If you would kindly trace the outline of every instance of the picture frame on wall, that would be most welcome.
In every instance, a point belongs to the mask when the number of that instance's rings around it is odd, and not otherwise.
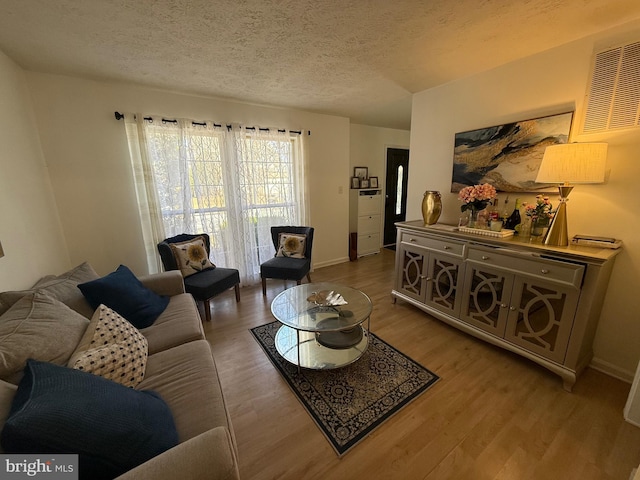
[[[378,188],[378,177],[371,177],[369,178],[370,188]]]
[[[354,177],[358,177],[361,181],[368,178],[368,167],[354,167]]]
[[[370,188],[369,179],[364,179],[360,181],[360,188],[367,189],[365,188]]]
[[[351,188],[354,189],[359,189],[360,187],[360,178],[356,176],[355,176],[351,178]]]
[[[536,193],[557,191],[557,187],[551,187],[547,184],[537,184],[535,181],[546,147],[550,145],[568,143],[574,111],[570,111],[557,114],[468,131],[455,134],[454,153],[452,175],[451,192],[456,193],[466,186],[488,183],[503,192],[527,192]]]

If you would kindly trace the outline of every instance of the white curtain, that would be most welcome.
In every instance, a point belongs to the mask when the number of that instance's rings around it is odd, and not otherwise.
[[[210,122],[197,122],[182,119],[167,121],[157,117],[127,114],[126,120],[137,193],[150,272],[159,271],[156,244],[164,238],[183,233],[208,233],[211,238],[211,260],[218,266],[236,268],[240,271],[241,283],[247,285],[259,282],[259,265],[275,254],[269,227],[277,225],[309,225],[308,204],[305,200],[306,182],[305,135],[272,129],[249,128],[236,125],[217,126]]]
[[[147,156],[147,140],[143,123],[135,121],[140,115],[127,114],[124,118],[133,172],[142,232],[149,273],[156,273],[162,271],[162,264],[156,249],[157,239],[165,239],[165,234],[152,165]]]

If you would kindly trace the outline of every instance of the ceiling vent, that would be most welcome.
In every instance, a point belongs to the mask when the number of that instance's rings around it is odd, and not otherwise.
[[[591,80],[587,93],[585,116],[582,133],[593,133],[616,129],[636,127],[640,126],[640,42],[601,52],[596,54],[594,59]]]

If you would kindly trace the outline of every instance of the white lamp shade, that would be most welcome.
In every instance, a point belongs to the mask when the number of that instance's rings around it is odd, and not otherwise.
[[[535,182],[540,183],[603,183],[605,179],[605,170],[608,144],[604,143],[570,143],[548,146],[545,151]]]

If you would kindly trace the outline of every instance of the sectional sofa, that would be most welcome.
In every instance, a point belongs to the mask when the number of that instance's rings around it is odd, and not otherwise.
[[[80,478],[86,477],[91,468],[97,468],[95,475],[113,479],[113,471],[122,479],[239,479],[236,444],[210,345],[205,338],[198,310],[192,296],[185,293],[182,277],[179,270],[138,278],[145,291],[162,299],[165,306],[151,325],[136,330],[145,338],[138,343],[147,343],[147,355],[138,355],[143,364],[131,369],[135,362],[121,362],[126,371],[120,375],[137,384],[132,388],[91,373],[73,371],[69,362],[83,352],[78,352],[99,312],[78,285],[92,285],[101,279],[89,265],[85,263],[61,275],[44,277],[29,290],[0,293],[0,439],[4,451],[14,451],[58,441],[60,436],[70,435],[68,451],[58,445],[53,445],[51,453],[81,453]],[[27,436],[20,416],[34,400],[21,398],[37,390],[45,402],[54,403],[49,394],[62,389],[63,403],[73,403],[76,410],[63,415],[73,415],[70,421],[59,420],[58,409],[51,413],[60,424],[49,425],[37,442]],[[88,394],[66,389],[65,381],[56,382],[57,375],[89,382]],[[102,390],[91,390],[96,382],[117,399],[101,406]],[[74,452],[92,447],[94,441],[106,441],[106,452]],[[136,407],[117,410],[118,401],[130,397]],[[136,466],[140,459],[129,459],[131,452],[139,452],[151,458]],[[147,435],[137,445],[126,445],[139,431]],[[152,402],[139,413],[134,413],[139,401]],[[42,375],[54,372],[49,383],[42,386]],[[83,461],[86,457],[94,463],[83,472]],[[51,421],[38,418],[41,407],[34,418],[37,425]],[[163,438],[164,444],[147,446],[158,438]],[[80,423],[87,417],[88,431]],[[134,419],[124,420],[128,414],[134,415]],[[148,423],[138,428],[138,420]],[[109,304],[99,307],[108,311]],[[28,428],[30,436],[36,429]],[[51,431],[55,438],[47,438]]]

